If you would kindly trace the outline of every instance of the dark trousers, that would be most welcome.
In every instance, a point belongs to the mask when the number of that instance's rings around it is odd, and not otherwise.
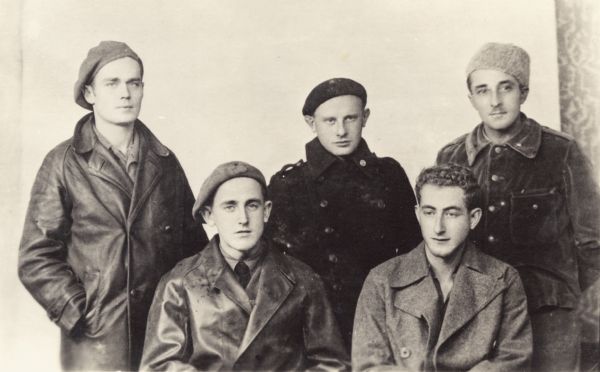
[[[530,314],[532,326],[533,340],[533,351],[532,370],[536,372],[557,371],[578,371],[581,351],[580,344],[580,324],[577,316],[574,310],[558,308],[553,307],[551,308],[544,308],[535,313]]]

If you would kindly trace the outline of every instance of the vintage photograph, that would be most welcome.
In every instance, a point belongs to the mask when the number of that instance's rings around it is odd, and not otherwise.
[[[600,5],[591,0],[418,1],[319,1],[217,0],[150,1],[0,0],[0,77],[0,143],[5,152],[0,164],[5,180],[0,188],[3,273],[0,282],[0,352],[4,369],[18,371],[182,371],[205,370],[278,371],[314,370],[501,371],[600,371]]]

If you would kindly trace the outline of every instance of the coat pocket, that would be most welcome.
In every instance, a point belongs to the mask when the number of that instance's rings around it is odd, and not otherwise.
[[[555,242],[558,238],[559,234],[558,212],[561,202],[560,195],[555,188],[550,189],[540,189],[511,194],[510,228],[511,238],[514,243],[521,244],[534,244]]]
[[[85,323],[85,333],[94,333],[97,327],[99,315],[98,296],[100,277],[100,271],[89,271],[84,273],[83,283],[86,294]]]

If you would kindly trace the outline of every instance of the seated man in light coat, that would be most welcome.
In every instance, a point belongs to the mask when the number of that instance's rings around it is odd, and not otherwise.
[[[481,190],[470,170],[455,164],[424,169],[417,179],[416,188],[417,199],[416,214],[425,240],[409,253],[389,260],[372,270],[365,282],[359,300],[355,319],[352,350],[353,369],[360,370],[389,368],[407,370],[530,370],[532,350],[532,335],[525,294],[519,275],[514,268],[481,252],[467,240],[468,234],[479,222],[481,215]]]
[[[196,219],[201,215],[208,224],[216,228],[218,233],[201,253],[182,261],[160,281],[150,312],[142,360],[142,369],[159,370],[349,370],[349,357],[342,343],[341,336],[321,280],[308,266],[293,258],[284,255],[262,236],[271,208],[271,202],[267,200],[265,178],[257,168],[242,162],[229,162],[217,167],[202,186],[193,210]]]

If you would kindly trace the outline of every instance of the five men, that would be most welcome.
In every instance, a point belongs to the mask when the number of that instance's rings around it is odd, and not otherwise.
[[[284,244],[288,253],[310,265],[323,279],[347,346],[350,346],[356,303],[364,280],[370,269],[387,260],[414,247],[421,239],[413,210],[415,203],[414,194],[403,168],[393,158],[380,158],[370,151],[361,135],[370,113],[367,105],[367,92],[361,84],[347,78],[334,78],[317,85],[307,96],[302,112],[306,122],[317,137],[306,144],[306,160],[285,167],[271,178],[269,192],[274,205],[269,234],[274,241]]]
[[[350,345],[355,369],[389,366],[410,369],[511,369],[570,370],[578,368],[580,328],[575,308],[582,292],[600,277],[600,191],[591,176],[590,165],[572,138],[538,124],[519,111],[528,94],[529,55],[516,45],[492,43],[484,45],[471,60],[466,72],[470,100],[483,122],[438,152],[438,166],[421,171],[416,186],[418,205],[403,168],[392,158],[379,158],[371,152],[361,134],[370,114],[365,87],[349,78],[333,78],[318,85],[309,93],[302,110],[306,122],[317,137],[306,145],[306,160],[287,166],[272,177],[269,187],[259,170],[241,161],[220,165],[203,184],[195,204],[187,179],[174,154],[158,141],[138,117],[143,96],[143,65],[139,56],[123,43],[105,40],[88,52],[75,86],[75,102],[92,111],[77,123],[74,136],[53,149],[45,158],[34,183],[19,253],[19,278],[61,329],[61,358],[63,369],[138,369],[141,360],[144,369],[243,369],[247,370],[348,369]],[[209,243],[200,223],[202,219],[219,232]],[[479,248],[467,240],[472,229]],[[262,236],[273,206],[272,221]]]
[[[467,240],[468,234],[478,223],[482,214],[481,189],[472,173],[466,167],[446,165],[426,169],[421,172],[416,183],[417,204],[415,211],[425,240],[409,253],[389,260],[372,270],[365,282],[358,304],[353,339],[352,363],[355,370],[395,366],[402,370],[418,371],[495,370],[517,371],[529,369],[532,351],[531,328],[527,312],[527,304],[522,284],[517,271],[508,265],[481,252]]]
[[[137,370],[142,351],[147,314],[158,280],[180,260],[199,251],[208,240],[200,224],[194,223],[191,213],[194,199],[184,173],[174,154],[160,142],[141,121],[137,120],[143,96],[143,64],[138,55],[122,42],[104,41],[90,50],[81,67],[75,89],[75,103],[93,112],[85,116],[77,123],[73,137],[54,148],[45,158],[33,186],[19,253],[19,277],[33,296],[46,310],[49,316],[61,329],[61,360],[63,369],[94,370]]]
[[[230,162],[218,166],[202,185],[194,207],[194,216],[217,228],[217,233],[201,253],[178,264],[160,283],[150,313],[141,369],[158,370],[342,370],[349,369],[349,358],[346,352],[321,280],[308,266],[293,258],[282,254],[270,241],[262,238],[264,226],[270,216],[271,204],[267,197],[267,186],[263,174],[251,165],[241,162]]]
[[[484,191],[484,210],[478,241],[483,251],[508,263],[518,270],[526,291],[533,332],[533,369],[541,371],[576,369],[579,361],[579,323],[574,310],[582,291],[600,277],[600,194],[591,174],[591,166],[571,136],[540,125],[519,110],[529,92],[529,56],[522,48],[510,44],[489,43],[484,45],[472,58],[466,70],[470,101],[483,121],[470,133],[462,136],[440,150],[437,160],[438,164],[453,163],[471,167]]]

